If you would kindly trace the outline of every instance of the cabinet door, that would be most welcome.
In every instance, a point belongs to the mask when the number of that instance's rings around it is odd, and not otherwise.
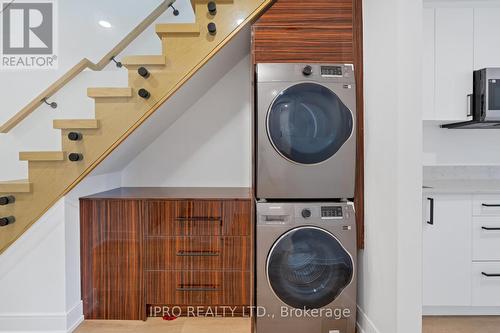
[[[467,99],[467,95],[472,93],[473,79],[473,8],[437,8],[436,13],[436,84],[435,107],[437,119],[448,120],[467,120],[468,106]]]
[[[435,8],[424,8],[423,15],[423,60],[423,120],[434,120],[436,116],[435,113],[435,107],[434,103],[435,99]]]
[[[472,200],[471,196],[450,195],[424,196],[424,208],[426,208],[423,237],[423,306],[467,306],[471,304],[471,265],[472,261],[471,254],[472,250],[471,237],[472,211]],[[433,225],[426,223],[431,220],[429,215],[431,202],[428,198],[434,199]]]
[[[500,8],[474,8],[474,65],[475,69],[479,69],[487,67],[500,67],[500,19]]]

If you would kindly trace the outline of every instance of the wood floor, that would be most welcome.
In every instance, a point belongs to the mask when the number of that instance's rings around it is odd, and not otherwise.
[[[500,316],[492,316],[490,317],[424,317],[423,324],[423,333],[496,333],[500,332]]]
[[[136,321],[84,321],[75,332],[78,333],[185,333],[218,333],[222,332],[239,333],[250,333],[250,319],[246,318],[180,318],[173,321],[165,321],[160,318],[150,318],[146,322]],[[423,333],[496,333],[500,332],[500,317],[425,317],[423,321]]]
[[[149,318],[146,322],[136,321],[95,321],[89,320],[82,323],[75,333],[168,333],[219,333],[223,332],[232,333],[250,333],[251,321],[247,318],[181,318],[171,321],[166,321],[159,318]]]

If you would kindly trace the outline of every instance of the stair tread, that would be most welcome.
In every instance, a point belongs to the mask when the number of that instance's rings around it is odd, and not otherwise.
[[[132,97],[132,88],[129,87],[125,88],[117,88],[103,87],[99,87],[97,88],[88,88],[87,93],[88,97],[95,98],[104,98],[125,97]]]
[[[199,24],[193,23],[178,23],[180,24],[172,23],[167,24],[156,24],[156,32],[160,38],[164,36],[198,36],[201,30]]]
[[[0,181],[0,192],[5,193],[26,193],[31,192],[31,184],[29,180],[27,179],[23,179],[21,180]]]
[[[53,127],[56,129],[98,129],[99,127],[99,121],[94,119],[62,119],[60,120],[54,120],[53,123]]]
[[[122,62],[125,67],[130,66],[152,66],[156,65],[160,66],[166,64],[166,57],[162,55],[138,55],[134,56],[128,56],[123,59]]]
[[[34,151],[32,152],[20,152],[19,155],[19,159],[22,161],[63,161],[65,158],[65,153],[61,151]]]

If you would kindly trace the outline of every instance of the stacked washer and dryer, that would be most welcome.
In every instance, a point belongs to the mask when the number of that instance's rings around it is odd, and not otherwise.
[[[356,320],[356,229],[354,205],[348,200],[354,197],[356,161],[356,97],[354,70],[353,65],[318,64],[258,64],[257,69],[256,162],[257,231],[256,248],[256,304],[259,308],[255,327],[257,333],[354,333]]]

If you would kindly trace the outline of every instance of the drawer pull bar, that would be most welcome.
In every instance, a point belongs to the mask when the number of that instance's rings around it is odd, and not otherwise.
[[[220,288],[216,287],[218,286],[210,285],[180,285],[177,287],[177,291],[200,291],[215,292],[220,291]]]
[[[489,204],[483,203],[482,206],[485,207],[500,207],[500,204]]]
[[[500,277],[500,274],[490,274],[483,272],[482,271],[482,275],[486,277]]]
[[[220,222],[222,221],[221,218],[209,217],[180,217],[175,219],[177,220],[175,221],[182,222],[196,222],[198,221],[203,222],[205,221],[210,222]]]
[[[500,227],[488,227],[482,226],[482,229],[488,231],[500,231]]]
[[[209,251],[190,252],[188,251],[180,251],[175,255],[183,257],[195,256],[204,257],[215,257],[220,255],[220,253],[219,252]]]

